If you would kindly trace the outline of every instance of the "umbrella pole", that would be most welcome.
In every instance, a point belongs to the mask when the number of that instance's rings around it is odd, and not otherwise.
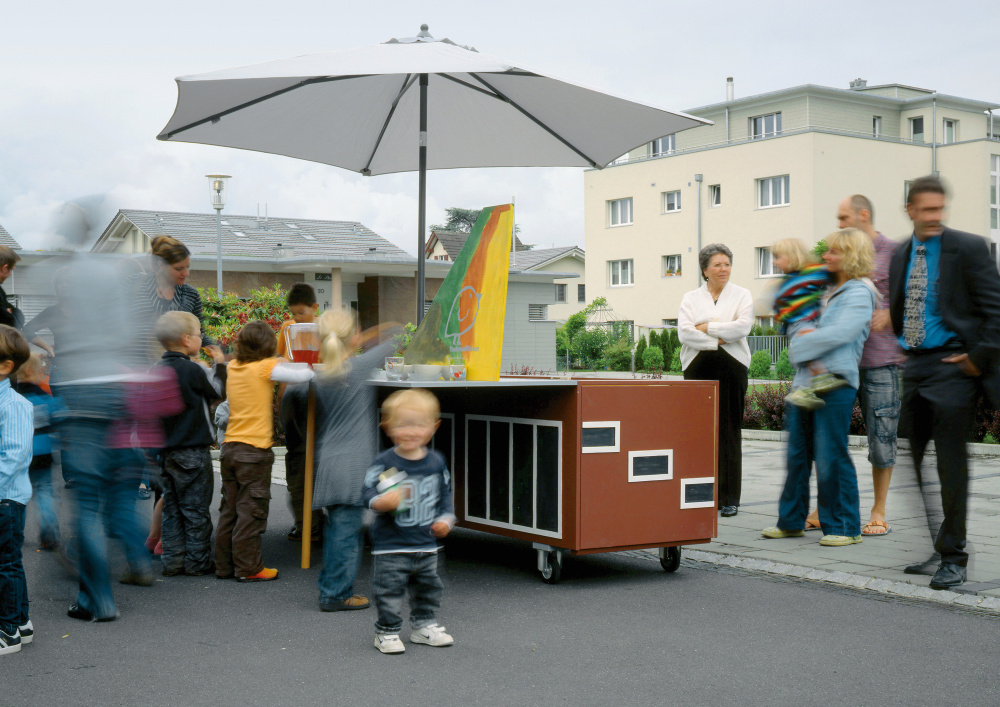
[[[416,320],[417,326],[421,323],[424,313],[425,289],[425,234],[426,212],[426,175],[427,153],[427,98],[428,74],[422,73],[419,77],[419,171],[418,194],[419,205],[418,216],[417,280],[416,287],[416,303],[417,307]]]
[[[308,393],[306,454],[304,474],[303,509],[301,560],[301,568],[309,570],[311,559],[312,521],[315,427],[316,409],[315,393],[313,388],[310,384]]]

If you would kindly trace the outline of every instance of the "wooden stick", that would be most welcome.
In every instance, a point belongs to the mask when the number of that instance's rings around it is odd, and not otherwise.
[[[301,561],[301,568],[310,569],[312,533],[312,513],[314,466],[315,426],[316,409],[315,392],[313,387],[310,383],[308,395],[307,418],[307,433],[304,478],[302,538]]]

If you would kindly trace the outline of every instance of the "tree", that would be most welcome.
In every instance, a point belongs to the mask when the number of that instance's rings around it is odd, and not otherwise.
[[[481,212],[481,209],[465,209],[458,207],[445,208],[447,219],[444,225],[436,224],[429,227],[431,231],[437,230],[456,231],[470,233],[476,222]],[[535,246],[531,245],[526,245],[522,243],[518,248],[520,250],[529,250]],[[520,226],[515,223],[514,230],[514,235],[519,235],[521,231]]]
[[[828,244],[826,243],[825,239],[820,239],[814,246],[811,252],[816,258],[817,260],[822,262],[822,256],[826,253],[829,248]]]
[[[641,336],[635,350],[635,356],[636,368],[640,369],[644,369],[645,367],[643,355],[647,348],[646,336]],[[662,366],[662,360],[661,362],[661,368]]]

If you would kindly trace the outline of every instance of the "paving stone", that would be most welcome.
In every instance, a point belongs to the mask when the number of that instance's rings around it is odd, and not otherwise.
[[[916,586],[914,590],[911,594],[911,598],[927,599],[928,600],[933,598],[937,591],[925,586]]]
[[[727,555],[720,558],[716,560],[717,564],[729,566],[734,567],[738,565],[741,559],[731,555]]]
[[[983,597],[975,595],[964,594],[955,599],[954,604],[973,607],[978,606],[983,601]]]
[[[807,572],[810,571],[808,567],[795,566],[791,566],[791,569],[787,572],[785,574],[790,577],[800,578],[804,577]]]
[[[1000,610],[1000,598],[996,597],[984,597],[979,605],[979,608],[984,609],[996,610]]]
[[[790,572],[795,570],[796,566],[782,563],[776,563],[771,567],[769,571],[774,574],[784,575],[788,576]]]
[[[865,588],[881,592],[888,591],[890,587],[894,584],[891,580],[881,579],[873,579],[865,585]]]
[[[911,596],[917,587],[911,584],[903,582],[896,582],[887,590],[890,592],[902,596]]]
[[[811,569],[803,576],[807,579],[812,580],[825,580],[832,574],[823,570],[815,569]]]
[[[852,574],[844,583],[849,586],[856,588],[863,588],[872,578],[864,575]]]
[[[963,596],[962,594],[946,590],[936,590],[932,599],[944,603],[951,603],[961,596]]]
[[[843,584],[847,582],[853,575],[849,573],[840,571],[833,571],[826,579],[826,581],[834,583]]]
[[[693,550],[685,549],[681,555],[687,559],[706,562],[713,562],[718,558],[718,554],[697,550]]]
[[[746,563],[741,565],[750,569],[762,571],[768,570],[777,564],[769,560],[761,559],[749,559]]]

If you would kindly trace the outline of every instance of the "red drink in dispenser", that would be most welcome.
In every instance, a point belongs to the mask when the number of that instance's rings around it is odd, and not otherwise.
[[[311,367],[319,361],[319,328],[317,323],[295,323],[288,326],[285,330],[285,341],[287,354],[291,361],[297,363],[307,363]]]

